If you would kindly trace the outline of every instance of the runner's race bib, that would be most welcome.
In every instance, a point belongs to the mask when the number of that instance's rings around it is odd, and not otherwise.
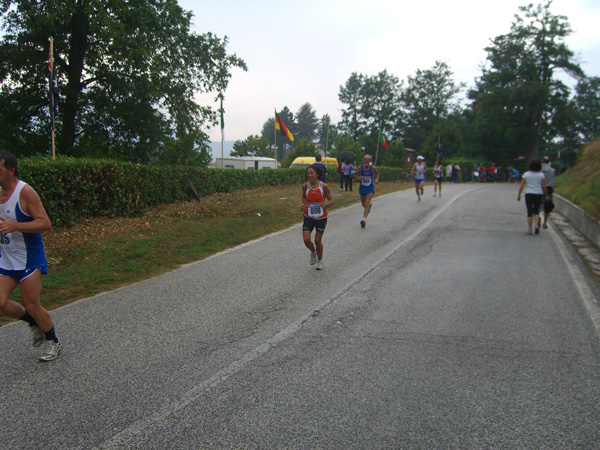
[[[308,206],[308,216],[315,219],[318,219],[322,217],[324,213],[320,203],[309,203]]]
[[[372,177],[368,176],[363,176],[361,180],[361,185],[364,186],[370,186],[372,183]]]
[[[15,248],[12,236],[12,232],[7,234],[0,234],[0,251],[11,251]]]

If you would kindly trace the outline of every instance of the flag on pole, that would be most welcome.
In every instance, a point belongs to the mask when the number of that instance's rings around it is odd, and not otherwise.
[[[438,138],[438,159],[441,161],[443,153],[441,141],[441,138]]]
[[[384,134],[380,132],[379,144],[384,148],[387,149],[387,143]]]
[[[224,115],[223,104],[223,100],[221,97],[220,102],[220,110],[221,128],[221,133],[222,141],[224,141]]]
[[[290,141],[294,141],[294,138],[292,134],[287,128],[276,112],[275,113],[275,128],[279,130],[283,136],[287,137]]]
[[[49,85],[49,106],[52,123],[52,129],[54,129],[55,118],[58,114],[58,109],[59,93],[57,85],[57,75],[56,66],[54,63],[53,52],[51,47],[49,57],[49,67],[48,65],[50,82]]]
[[[558,151],[558,156],[557,160],[560,161],[561,159],[560,151]]]

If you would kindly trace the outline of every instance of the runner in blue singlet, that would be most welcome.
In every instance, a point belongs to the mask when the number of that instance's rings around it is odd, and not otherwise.
[[[363,217],[359,225],[364,228],[366,224],[367,217],[371,209],[371,200],[374,193],[374,183],[379,183],[379,173],[375,166],[371,164],[372,159],[371,155],[365,155],[363,163],[355,174],[355,178],[360,181],[359,192],[360,197],[363,208],[364,208]]]

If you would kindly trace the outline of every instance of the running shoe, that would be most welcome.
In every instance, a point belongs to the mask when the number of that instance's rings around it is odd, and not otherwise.
[[[418,196],[417,202],[420,202],[421,200],[420,196],[419,198]]]
[[[57,358],[59,353],[61,350],[61,344],[52,340],[46,340],[44,349],[42,354],[39,359],[40,362],[46,362],[51,361]]]
[[[314,265],[317,261],[317,253],[315,252],[310,254],[310,265]]]
[[[45,335],[39,327],[40,326],[34,325],[36,326],[30,326],[30,330],[32,334],[32,346],[35,347],[39,347],[45,340]]]
[[[528,229],[527,231],[527,235],[533,235],[533,233],[531,229]]]
[[[322,260],[319,260],[317,263],[316,270],[322,270],[324,269]]]
[[[434,192],[433,197],[434,198],[436,198],[436,194]]]
[[[360,223],[361,228],[365,228],[366,223],[365,220],[361,220]]]
[[[535,227],[535,234],[539,234],[540,230],[539,227]]]
[[[544,223],[543,226],[544,229],[547,229],[548,227],[546,223]]]

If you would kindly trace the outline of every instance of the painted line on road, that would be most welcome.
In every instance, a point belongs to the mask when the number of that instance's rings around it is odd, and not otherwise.
[[[598,337],[600,337],[600,308],[596,302],[596,297],[578,263],[572,253],[568,251],[567,247],[556,230],[552,226],[549,230],[553,240],[557,246],[562,257],[569,270],[572,279],[576,287],[578,293],[586,308],[594,326]]]
[[[152,428],[154,424],[163,421],[176,412],[181,410],[201,397],[207,390],[216,387],[241,370],[247,365],[292,336],[307,322],[314,316],[313,310],[274,335],[264,343],[250,351],[227,367],[183,394],[181,398],[171,402],[150,415],[135,422],[108,440],[97,446],[92,450],[113,450],[127,448],[127,442],[137,436]],[[409,236],[396,246],[371,267],[349,285],[331,298],[326,300],[319,306],[318,312],[335,302],[393,255],[397,251],[411,241],[424,230],[456,201],[464,195],[476,189],[470,189],[460,193],[441,208],[437,209]],[[247,243],[236,248],[251,244]],[[224,252],[234,251],[233,248]]]

